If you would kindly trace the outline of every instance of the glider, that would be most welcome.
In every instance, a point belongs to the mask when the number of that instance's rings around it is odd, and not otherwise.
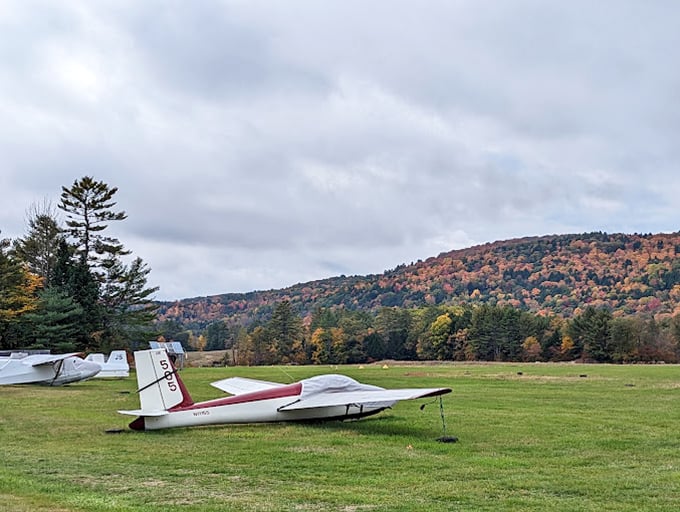
[[[15,352],[6,357],[0,357],[0,385],[6,385],[36,383],[53,386],[58,386],[91,378],[101,370],[101,366],[95,362],[83,360],[75,353],[57,355],[43,354],[28,355],[27,353]]]
[[[394,405],[397,401],[438,396],[452,392],[449,388],[387,389],[360,383],[344,375],[321,375],[290,384],[282,384],[238,377],[224,379],[211,384],[217,388],[234,395],[198,403],[194,403],[170,360],[166,351],[161,348],[134,352],[141,408],[137,410],[120,410],[119,413],[138,417],[128,425],[134,430],[147,430],[217,424],[356,419],[375,414]]]
[[[84,361],[91,361],[97,363],[101,366],[101,370],[93,377],[98,378],[121,378],[129,376],[129,365],[127,359],[127,354],[125,350],[115,350],[110,353],[108,358],[105,358],[104,354],[100,353],[92,353],[87,355]]]

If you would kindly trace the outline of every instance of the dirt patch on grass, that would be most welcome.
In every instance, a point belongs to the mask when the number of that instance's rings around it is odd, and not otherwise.
[[[2,505],[2,510],[6,510],[16,512],[69,512],[73,509],[62,508],[56,506],[52,503],[43,503],[42,500],[48,501],[48,498],[35,498],[24,496],[17,496],[5,494],[0,494],[0,502]]]
[[[217,350],[215,351],[205,351],[187,352],[185,362],[185,366],[194,367],[201,367],[224,366],[225,357],[231,350]]]

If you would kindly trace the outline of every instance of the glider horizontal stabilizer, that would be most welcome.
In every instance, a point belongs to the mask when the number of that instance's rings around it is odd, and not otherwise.
[[[232,377],[213,382],[210,384],[214,387],[232,395],[237,395],[268,390],[284,386],[284,384],[254,379],[239,377]]]
[[[143,410],[118,410],[118,413],[128,415],[135,416],[158,417],[167,415],[170,412],[161,410]]]

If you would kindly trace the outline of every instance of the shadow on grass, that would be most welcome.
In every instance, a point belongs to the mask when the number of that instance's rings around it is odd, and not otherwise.
[[[433,439],[442,434],[435,426],[415,425],[410,425],[397,418],[386,416],[382,417],[367,418],[357,421],[339,421],[315,424],[320,429],[324,429],[328,431],[352,431],[358,434],[370,436],[400,436],[411,439],[414,438]]]
[[[433,421],[432,426],[426,425],[408,425],[402,419],[386,416],[346,421],[335,420],[329,421],[286,422],[262,424],[238,424],[208,425],[138,432],[127,428],[112,428],[103,432],[107,434],[117,436],[149,436],[174,437],[190,431],[217,431],[228,429],[233,433],[242,432],[251,434],[259,429],[266,429],[269,433],[272,429],[288,427],[298,425],[322,431],[333,432],[351,432],[362,435],[371,436],[400,436],[411,439],[415,438],[428,439],[434,439],[442,435],[442,430],[437,428],[437,424]]]

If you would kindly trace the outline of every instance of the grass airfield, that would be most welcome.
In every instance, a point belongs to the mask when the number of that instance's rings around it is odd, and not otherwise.
[[[542,511],[675,511],[680,501],[680,366],[627,366],[560,364],[452,364],[434,365],[379,365],[332,367],[185,368],[180,374],[196,402],[221,395],[209,382],[236,375],[287,382],[323,373],[343,373],[363,382],[388,387],[451,387],[454,392],[443,397],[446,434],[460,438],[456,444],[435,441],[443,432],[438,400],[419,410],[425,400],[399,402],[393,409],[353,423],[229,425],[146,432],[105,433],[109,429],[124,429],[132,418],[117,414],[115,410],[138,408],[135,377],[121,380],[93,380],[64,387],[0,386],[0,438],[3,442],[0,469],[0,511],[131,511],[476,511],[531,510]]]

